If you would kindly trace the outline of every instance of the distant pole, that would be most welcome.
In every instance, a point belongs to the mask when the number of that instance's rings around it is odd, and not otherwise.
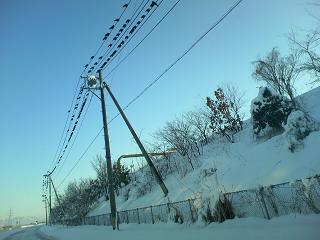
[[[151,171],[155,177],[157,182],[160,186],[165,196],[167,196],[168,192],[168,190],[160,174],[156,169],[154,165],[151,160],[149,155],[145,149],[138,136],[134,130],[128,119],[117,101],[115,97],[108,86],[108,85],[105,84],[107,91],[110,95],[119,112],[126,124],[136,142],[139,147],[149,166],[151,170]]]
[[[107,118],[105,101],[104,90],[104,83],[101,71],[99,71],[100,91],[100,96],[102,111],[103,122],[104,134],[105,147],[106,155],[107,171],[109,187],[109,197],[111,213],[111,221],[113,228],[113,230],[115,230],[117,226],[116,213],[117,213],[116,208],[115,196],[114,191],[112,172],[112,167],[111,156],[109,138],[107,122]]]
[[[46,221],[46,225],[48,225],[48,220],[47,207],[47,199],[45,195],[45,213]]]
[[[43,201],[45,204],[45,214],[46,226],[48,224],[47,217],[47,198],[45,194],[43,194],[42,197],[44,198]]]
[[[49,222],[51,225],[51,217],[52,205],[51,190],[51,176],[49,175],[48,174],[47,179],[49,186]]]

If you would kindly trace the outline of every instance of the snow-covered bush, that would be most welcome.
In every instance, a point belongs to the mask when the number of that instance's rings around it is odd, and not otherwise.
[[[269,88],[267,87],[262,87],[259,89],[259,93],[256,98],[252,100],[251,107],[251,114],[252,118],[254,135],[257,137],[265,137],[269,134],[273,135],[283,131],[283,125],[285,125],[287,121],[288,116],[291,112],[294,109],[290,100],[284,96],[278,94]]]
[[[316,131],[319,130],[319,124],[314,121],[313,119],[303,112],[299,110],[290,113],[288,117],[286,125],[285,126],[284,125],[286,138],[288,142],[288,149],[292,152],[294,152],[297,148],[303,144],[303,139],[307,137],[312,131]]]

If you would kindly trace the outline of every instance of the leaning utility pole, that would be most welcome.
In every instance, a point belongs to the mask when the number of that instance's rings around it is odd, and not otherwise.
[[[51,183],[55,194],[56,198],[61,209],[63,214],[63,217],[65,217],[65,211],[63,205],[62,205],[58,194],[57,193],[56,189],[53,183],[52,179],[51,178]]]
[[[168,190],[160,174],[156,169],[153,163],[152,162],[150,157],[133,128],[129,121],[124,112],[117,101],[107,84],[104,84],[106,88],[118,110],[120,114],[125,122],[133,137],[141,151],[149,166],[153,175],[154,175],[157,182],[160,186],[165,196],[167,196],[168,192]]]
[[[111,214],[111,223],[113,227],[113,230],[115,230],[117,225],[116,214],[116,206],[114,190],[113,183],[112,170],[111,153],[110,149],[109,136],[107,122],[107,118],[105,101],[104,90],[104,83],[101,71],[99,71],[99,78],[98,76],[99,82],[100,96],[102,111],[103,122],[104,134],[105,146],[106,156],[107,170],[109,189],[109,195]]]

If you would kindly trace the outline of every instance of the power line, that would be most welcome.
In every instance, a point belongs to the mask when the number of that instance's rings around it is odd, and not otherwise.
[[[88,67],[89,67],[93,60],[99,52],[103,46],[114,30],[122,18],[127,9],[130,4],[132,0],[130,0],[129,3],[128,3],[124,5],[123,6],[124,9],[121,14],[118,18],[113,21],[117,22],[108,29],[112,28],[111,29],[111,31],[105,34],[101,44],[100,45],[96,51],[95,54],[90,57],[90,59],[89,63],[85,65],[83,72],[82,71],[81,76],[87,68]]]
[[[146,19],[145,16],[147,15],[142,15],[144,16],[142,20],[145,20],[143,21],[138,21],[134,27],[137,27],[137,31],[136,29],[132,35],[131,34],[129,40],[124,42],[123,45],[116,54],[111,61],[106,64],[105,66],[100,68],[101,71],[105,69],[106,67],[110,65],[113,60],[119,55],[126,46],[134,37],[139,31],[148,20],[154,13],[156,9],[160,6],[163,1],[164,0],[162,0],[158,3],[157,4],[157,8],[153,8],[153,11],[149,14],[148,14]]]
[[[143,6],[143,4],[145,0],[143,0],[138,7],[134,12],[131,17],[131,18],[127,20],[123,26],[127,25],[126,26],[126,27],[122,29],[125,31],[121,32],[119,30],[118,34],[120,34],[117,38],[117,35],[112,39],[116,42],[109,44],[109,46],[110,48],[106,50],[104,54],[103,53],[102,58],[95,67],[90,70],[90,72],[93,71],[95,71],[99,64],[100,65],[105,60],[112,51],[113,49],[114,51],[113,52],[109,57],[106,62],[107,62],[111,59],[114,52],[117,52],[117,50],[114,50],[117,45],[120,41],[124,42],[128,36],[125,37],[125,40],[123,40],[123,37],[131,27],[132,25],[150,0],[147,0]],[[130,29],[130,31],[129,34],[131,31]],[[142,9],[141,7],[142,5]],[[140,12],[139,10],[140,8]]]
[[[86,115],[89,109],[92,99],[93,95],[91,95],[91,96],[83,117],[77,132],[74,139],[73,140],[71,147],[70,147],[68,152],[62,163],[62,164],[55,176],[56,179],[57,176],[61,171],[64,165],[70,154],[73,147],[78,136],[83,123]]]
[[[68,124],[67,125],[69,118],[70,120],[71,110],[74,103],[78,87],[79,87],[80,81],[81,78],[79,76],[73,96],[70,108],[69,109],[67,116],[60,139],[58,144],[57,149],[53,158],[49,166],[49,170],[52,168],[55,161],[57,157],[58,151],[59,153],[58,157],[61,154],[62,150],[62,148],[64,145],[66,138],[68,132],[65,132]],[[107,37],[107,33],[103,39],[103,41],[96,51],[94,55],[90,58],[90,62],[85,66],[81,74],[80,74],[81,76],[84,72],[87,66],[91,65],[90,64],[99,52],[105,42],[108,38],[108,37],[112,32],[113,28],[110,33],[109,32]],[[117,22],[114,24],[114,28],[116,26],[126,11],[132,0],[130,0],[128,4],[123,5],[123,9],[124,8],[120,16],[115,20],[113,20]],[[64,135],[66,135],[64,139],[64,143],[62,143],[62,140]],[[69,128],[70,128],[72,121],[70,121],[69,124]],[[72,114],[73,115],[76,113],[74,112]],[[81,88],[80,86],[80,90],[81,92]],[[59,150],[60,148],[60,152]]]
[[[178,0],[157,23],[145,36],[128,54],[117,63],[115,67],[113,67],[111,71],[107,74],[106,73],[106,77],[108,76],[126,60],[133,52],[134,51],[138,48],[143,41],[156,29],[160,24],[170,13],[177,5],[180,1],[181,0]]]
[[[150,83],[136,96],[124,107],[121,109],[124,111],[138,99],[150,88],[158,81],[174,66],[185,56],[201,41],[204,37],[216,27],[234,10],[243,0],[238,0],[212,25],[209,29],[205,32],[188,48],[172,63],[159,75]],[[61,183],[58,185],[61,186],[62,184],[71,173],[81,160],[100,134],[102,132],[103,128],[102,128],[90,143],[89,145],[77,161],[76,163],[68,173]],[[120,113],[117,113],[108,123],[108,125],[120,115]]]
[[[63,179],[58,186],[58,188],[62,185],[67,178],[72,172],[74,169],[79,163],[84,156],[96,140],[99,136],[100,134],[103,130],[103,129],[102,127],[98,133],[89,144],[85,150],[82,154],[78,159],[74,165]]]

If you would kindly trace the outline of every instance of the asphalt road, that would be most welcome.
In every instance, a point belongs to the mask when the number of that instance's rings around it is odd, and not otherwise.
[[[39,230],[40,227],[29,227],[25,228],[20,230],[22,231],[19,231],[15,232],[3,239],[4,240],[52,240],[41,235],[38,230]]]

